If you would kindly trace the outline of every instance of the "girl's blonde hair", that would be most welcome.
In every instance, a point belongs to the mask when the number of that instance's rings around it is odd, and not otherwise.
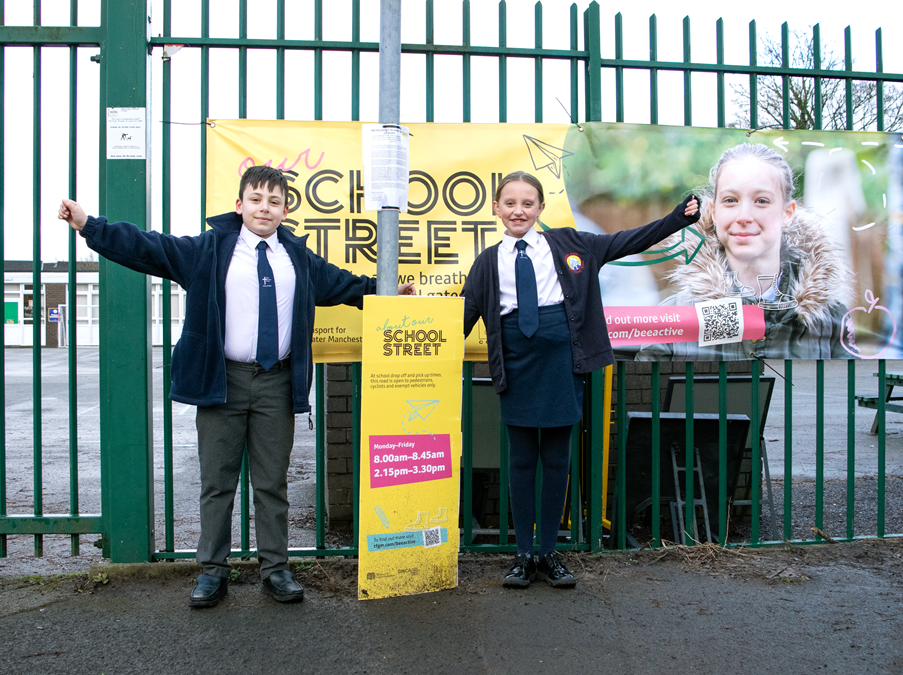
[[[783,194],[785,205],[792,201],[795,188],[795,179],[792,169],[782,155],[762,144],[753,144],[745,143],[725,150],[719,159],[710,171],[708,189],[713,199],[717,191],[717,183],[724,165],[731,161],[753,158],[760,160],[771,166],[774,170]]]
[[[730,162],[753,158],[762,161],[772,168],[782,194],[785,205],[791,203],[796,187],[796,180],[792,169],[782,155],[762,144],[743,143],[725,150],[709,172],[708,182],[697,187],[694,192],[699,199],[701,215],[700,226],[706,234],[711,234],[716,237],[714,223],[714,205],[718,181],[725,165]],[[803,206],[799,203],[790,226],[801,212]]]

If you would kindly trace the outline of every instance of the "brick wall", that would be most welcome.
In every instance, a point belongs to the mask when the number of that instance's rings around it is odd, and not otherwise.
[[[329,528],[338,531],[351,531],[353,526],[352,498],[353,494],[353,461],[352,397],[351,364],[329,364],[326,368],[326,412],[327,472],[326,500]]]

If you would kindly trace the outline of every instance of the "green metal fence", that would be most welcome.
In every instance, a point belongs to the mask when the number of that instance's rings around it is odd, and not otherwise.
[[[174,2],[162,0],[162,35],[149,37],[148,2],[101,2],[99,26],[78,26],[78,0],[70,0],[68,26],[43,26],[40,0],[36,1],[32,26],[7,26],[0,7],[0,78],[5,78],[7,48],[28,47],[33,50],[34,157],[41,157],[42,56],[45,49],[69,49],[69,110],[68,189],[71,196],[79,194],[76,57],[79,47],[97,47],[100,72],[99,203],[104,213],[150,228],[150,162],[143,160],[106,160],[104,114],[107,107],[151,107],[150,72],[152,60],[162,58],[162,96],[153,102],[153,120],[160,120],[162,197],[162,230],[169,233],[172,219],[173,124],[187,121],[172,119],[173,73],[179,62],[164,55],[164,46],[177,44],[200,54],[197,126],[202,129],[210,112],[210,93],[226,85],[238,102],[238,117],[247,117],[250,89],[248,58],[256,52],[276,55],[275,119],[286,118],[287,54],[311,55],[311,71],[291,76],[312,90],[314,120],[323,119],[324,97],[336,81],[324,79],[324,56],[334,52],[350,56],[350,74],[338,86],[350,89],[350,120],[361,119],[361,55],[378,53],[378,43],[361,41],[361,1],[351,0],[350,40],[324,40],[324,2],[316,0],[306,22],[312,25],[312,39],[286,39],[286,0],[276,0],[274,37],[249,38],[249,2],[238,0],[238,37],[211,36],[211,0],[201,0],[198,32],[173,34]],[[41,555],[45,533],[72,537],[71,554],[78,555],[78,534],[100,533],[105,555],[119,562],[190,557],[193,551],[176,551],[173,451],[173,409],[167,397],[172,334],[164,327],[163,534],[154,533],[155,515],[148,279],[101,260],[101,355],[100,359],[101,513],[81,514],[79,505],[76,322],[69,324],[69,513],[55,515],[43,513],[42,350],[33,348],[33,507],[31,513],[8,513],[6,416],[0,417],[0,557],[6,556],[8,535],[33,535],[36,555]],[[423,59],[425,121],[434,122],[437,96],[436,57],[461,60],[460,122],[472,122],[475,58],[494,59],[498,66],[498,122],[508,121],[509,63],[514,59],[533,61],[534,121],[543,123],[544,67],[559,61],[569,66],[568,106],[573,122],[602,120],[603,101],[614,97],[615,122],[625,121],[625,100],[640,93],[625,90],[625,70],[649,73],[650,123],[660,121],[659,73],[682,73],[684,125],[693,125],[693,73],[711,73],[717,77],[717,124],[727,125],[726,75],[748,76],[751,89],[750,124],[758,125],[757,78],[781,77],[784,91],[784,128],[790,128],[789,78],[812,78],[819,98],[822,79],[841,79],[846,85],[847,128],[853,128],[852,85],[855,81],[877,82],[877,130],[884,130],[884,83],[903,84],[903,73],[883,73],[882,32],[875,32],[875,70],[853,70],[851,31],[844,33],[844,70],[821,69],[819,26],[813,27],[816,69],[795,69],[789,61],[789,26],[782,26],[783,63],[778,67],[757,65],[756,22],[749,23],[749,64],[725,64],[723,21],[715,21],[716,63],[693,62],[689,17],[683,21],[683,60],[659,61],[656,16],[649,17],[649,60],[624,59],[622,16],[615,16],[613,33],[601,24],[599,4],[593,3],[582,13],[570,6],[568,49],[543,48],[543,6],[537,2],[533,9],[534,47],[508,47],[508,11],[505,1],[498,3],[498,45],[472,45],[472,7],[469,0],[460,2],[462,32],[458,44],[435,44],[435,1],[426,0],[423,43],[402,45],[402,53]],[[600,372],[587,380],[587,416],[574,442],[569,519],[575,529],[562,548],[597,551],[604,547],[602,477],[603,380]],[[462,465],[462,547],[469,550],[512,550],[506,508],[500,508],[499,535],[489,542],[475,536],[472,525],[471,388],[464,387],[465,454]],[[317,366],[316,543],[291,555],[349,555],[357,548],[326,545],[325,372]],[[781,539],[792,539],[793,362],[783,367],[785,401],[784,494]],[[854,538],[855,471],[854,384],[857,370],[871,365],[848,363],[847,520],[844,539]],[[824,514],[824,363],[818,362],[816,439],[817,466],[815,526],[822,530]],[[724,490],[727,366],[721,363],[720,452],[719,541],[726,543],[728,512]],[[886,403],[879,397],[877,536],[885,536]],[[619,362],[616,373],[617,466],[626,463],[627,365]],[[41,286],[41,161],[33,161],[33,286]],[[224,83],[211,79],[211,54],[238,52],[237,79]],[[764,544],[760,531],[761,472],[752,470],[750,544]],[[249,489],[246,470],[241,481],[241,543],[234,556],[253,555],[249,540]],[[751,381],[752,467],[760,467],[757,401],[759,371],[754,368]],[[193,161],[200,176],[198,224],[204,223],[206,135],[199,133],[200,151]],[[660,545],[658,483],[662,468],[653,462],[652,543]],[[359,364],[354,367],[354,463],[359,462]],[[619,512],[610,540],[618,549],[628,546],[625,513]],[[500,502],[507,503],[505,436],[500,433]],[[687,412],[693,413],[694,363],[685,365]],[[652,396],[653,443],[658,439],[660,412],[658,397]],[[75,307],[75,265],[69,266],[69,305]],[[658,363],[651,370],[652,391],[658,392],[662,375]],[[694,435],[692,415],[687,414],[686,445],[692,448]],[[696,513],[689,498],[685,514],[688,534]],[[0,80],[0,129],[8,105]],[[171,312],[168,281],[163,291],[164,317]],[[888,367],[879,361],[879,391],[883,391]],[[603,88],[603,73],[614,73],[614,90]],[[618,494],[626,494],[625,471],[616,477]],[[69,260],[75,260],[75,236],[69,232]],[[40,345],[40,321],[34,321],[34,345]],[[615,59],[601,56],[613,39]],[[815,125],[821,127],[821,105],[815,106]],[[0,137],[0,148],[7,148],[5,131]],[[10,404],[0,388],[0,403]],[[465,383],[473,371],[466,363]],[[356,509],[357,476],[353,492]]]

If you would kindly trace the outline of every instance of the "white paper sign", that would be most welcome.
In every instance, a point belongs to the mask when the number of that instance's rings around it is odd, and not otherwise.
[[[362,126],[365,203],[365,210],[399,209],[403,211],[407,209],[409,169],[409,132],[407,128],[394,125],[371,124]]]
[[[126,108],[118,108],[112,107],[107,109],[106,137],[107,141],[107,159],[146,159],[146,107]]]

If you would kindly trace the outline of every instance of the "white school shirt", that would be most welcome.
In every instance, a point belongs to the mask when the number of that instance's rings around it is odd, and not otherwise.
[[[563,294],[548,242],[534,228],[522,236],[527,245],[525,252],[532,260],[537,283],[538,307],[563,303]],[[515,246],[518,239],[505,233],[498,248],[498,266],[499,274],[501,315],[506,315],[517,309],[517,298],[515,278],[515,261],[518,252]]]
[[[275,233],[266,239],[261,238],[242,225],[227,273],[225,285],[226,310],[225,333],[225,355],[228,360],[249,363],[256,363],[259,304],[259,285],[257,271],[257,246],[261,240],[267,243],[267,259],[273,271],[276,290],[278,328],[279,360],[287,358],[290,352],[292,319],[295,288],[295,273],[290,257]]]

